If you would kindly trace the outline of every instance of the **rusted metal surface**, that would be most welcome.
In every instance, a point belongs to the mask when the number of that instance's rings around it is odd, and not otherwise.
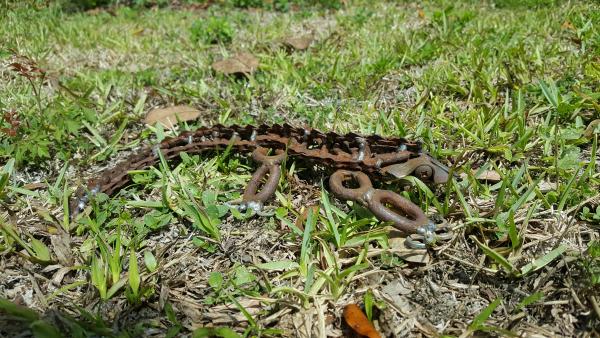
[[[388,190],[380,190],[374,188],[368,176],[361,172],[343,170],[339,170],[330,176],[329,185],[332,192],[340,198],[355,201],[367,208],[380,220],[391,222],[399,230],[408,234],[417,233],[417,229],[428,225],[430,221],[421,209],[415,204],[398,194]],[[359,184],[357,188],[348,188],[343,185],[354,181]],[[387,207],[386,204],[390,204],[392,208]]]
[[[79,189],[71,206],[72,216],[82,211],[88,201],[90,193],[102,192],[111,195],[130,182],[128,171],[145,169],[156,164],[159,159],[159,151],[166,160],[178,160],[180,153],[199,154],[206,152],[226,149],[229,145],[237,153],[253,153],[253,159],[261,165],[254,174],[243,196],[244,203],[255,202],[261,204],[270,198],[274,192],[281,173],[280,163],[287,156],[303,160],[334,172],[340,170],[362,173],[359,179],[381,179],[400,178],[413,175],[428,183],[445,183],[448,179],[448,169],[423,151],[420,143],[396,137],[383,137],[376,135],[365,136],[352,133],[341,135],[333,132],[323,133],[313,129],[297,128],[284,123],[284,125],[234,126],[217,125],[210,127],[203,127],[191,132],[184,132],[173,138],[167,138],[158,145],[146,148],[111,168],[102,172],[95,178],[88,181],[87,189]],[[394,222],[398,228],[408,233],[414,233],[426,217],[418,207],[400,196],[382,192],[378,192],[372,201],[382,201],[374,204],[371,210],[377,217]],[[392,211],[384,206],[383,202],[390,204],[400,210],[405,216]],[[346,196],[342,193],[339,197],[343,198],[356,196]],[[266,155],[269,149],[275,155]],[[266,180],[259,192],[261,181]]]
[[[253,150],[253,159],[257,162],[261,163],[261,166],[255,171],[246,188],[242,198],[242,202],[245,207],[250,207],[256,210],[261,208],[263,203],[265,203],[275,192],[281,176],[281,168],[280,164],[284,160],[286,155],[284,151],[278,150],[277,155],[267,156],[267,149],[260,147]],[[266,179],[266,181],[259,192],[259,188],[263,179]],[[268,172],[268,178],[266,175]]]

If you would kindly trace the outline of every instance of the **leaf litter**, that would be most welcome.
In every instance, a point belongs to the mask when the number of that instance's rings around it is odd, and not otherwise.
[[[149,125],[154,126],[157,122],[161,124],[166,128],[173,129],[178,122],[192,121],[196,120],[200,117],[201,113],[200,111],[192,107],[186,106],[172,106],[170,107],[153,109],[149,111],[144,120],[145,123]]]
[[[258,69],[259,65],[259,60],[253,55],[247,52],[243,52],[235,54],[231,57],[218,61],[214,62],[212,65],[213,70],[219,73],[227,75],[232,75],[247,76],[252,74]]]

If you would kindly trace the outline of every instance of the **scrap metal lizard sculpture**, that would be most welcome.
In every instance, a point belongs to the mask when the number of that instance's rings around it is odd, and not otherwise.
[[[130,182],[128,171],[146,169],[159,161],[159,150],[165,159],[178,159],[180,153],[197,154],[231,147],[237,152],[250,153],[259,166],[245,189],[239,208],[260,211],[267,200],[274,194],[280,178],[282,161],[288,156],[303,160],[331,171],[329,187],[338,198],[355,201],[367,208],[380,220],[392,223],[394,227],[409,236],[411,247],[420,247],[447,238],[419,207],[407,199],[392,191],[375,189],[370,180],[385,180],[401,178],[412,175],[428,183],[445,183],[448,179],[448,169],[422,150],[421,143],[395,137],[363,136],[352,133],[341,135],[333,132],[323,133],[313,129],[297,128],[284,123],[284,125],[234,126],[216,125],[182,133],[176,137],[166,139],[154,147],[148,147],[111,168],[100,173],[99,177],[89,180],[87,188],[79,188],[71,205],[71,215],[75,216],[84,209],[91,195],[101,192],[110,195]],[[353,189],[346,186],[352,181],[359,186]]]

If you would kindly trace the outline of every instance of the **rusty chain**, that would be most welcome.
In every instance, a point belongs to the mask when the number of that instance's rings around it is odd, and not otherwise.
[[[101,172],[98,177],[90,179],[86,188],[79,188],[70,206],[71,215],[75,216],[84,209],[91,195],[101,192],[111,195],[130,182],[128,171],[145,169],[159,162],[159,151],[166,160],[178,161],[180,153],[196,154],[229,148],[240,153],[252,153],[253,160],[260,164],[243,193],[241,206],[258,211],[274,193],[281,175],[281,164],[287,155],[327,169],[333,173],[329,181],[331,190],[337,197],[355,201],[365,206],[380,220],[392,222],[394,226],[408,235],[415,234],[417,242],[429,243],[444,236],[435,236],[437,229],[418,206],[394,192],[373,188],[370,177],[377,180],[404,177],[412,175],[428,183],[445,183],[448,179],[448,169],[423,151],[420,143],[394,137],[385,138],[377,135],[364,136],[352,133],[341,135],[333,132],[323,133],[313,129],[297,128],[284,123],[284,125],[230,126],[217,125],[210,127],[203,127],[191,132],[183,132],[179,136],[165,139],[157,146],[145,148],[112,168]],[[352,180],[360,185],[354,189],[346,188],[344,184]],[[267,155],[270,149],[275,155]]]

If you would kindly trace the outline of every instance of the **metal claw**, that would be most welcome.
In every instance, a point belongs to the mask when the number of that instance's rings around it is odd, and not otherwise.
[[[454,236],[454,234],[444,221],[441,225],[430,222],[427,226],[423,227],[418,230],[417,234],[412,234],[407,237],[405,242],[407,247],[414,249],[423,249],[441,241],[443,242],[451,240]]]

